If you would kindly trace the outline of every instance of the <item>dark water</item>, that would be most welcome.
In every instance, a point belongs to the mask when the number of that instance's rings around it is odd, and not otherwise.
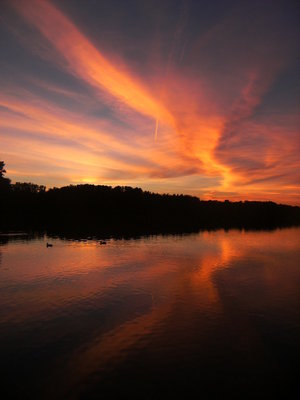
[[[1,391],[6,393],[4,399],[14,397],[22,399],[106,399],[115,398],[168,399],[179,395],[181,399],[257,398],[288,398],[288,392],[294,387],[298,390],[296,367],[299,363],[300,303],[300,228],[293,228],[267,232],[216,231],[182,236],[156,236],[134,240],[109,240],[106,245],[100,245],[98,240],[74,241],[51,239],[52,248],[46,248],[47,237],[29,240],[26,236],[10,237],[0,236],[0,319]]]

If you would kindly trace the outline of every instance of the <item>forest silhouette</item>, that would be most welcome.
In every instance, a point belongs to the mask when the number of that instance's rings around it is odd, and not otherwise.
[[[53,232],[104,232],[108,234],[123,234],[130,232],[134,233],[179,232],[197,231],[201,229],[233,228],[248,229],[273,229],[277,227],[300,225],[300,207],[278,204],[271,202],[245,201],[232,202],[227,200],[223,201],[203,201],[196,197],[188,195],[175,195],[154,193],[137,188],[126,186],[109,186],[85,184],[68,186],[46,190],[45,186],[29,183],[18,182],[14,184],[6,177],[3,160],[0,164],[0,201],[1,207],[0,230],[4,231],[13,230],[31,230]]]

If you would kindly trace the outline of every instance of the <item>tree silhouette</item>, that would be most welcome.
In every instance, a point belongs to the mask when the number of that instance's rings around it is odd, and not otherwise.
[[[3,177],[6,172],[5,168],[4,170],[5,165],[4,161],[0,161],[0,179],[3,178]]]
[[[73,185],[46,190],[45,186],[27,182],[18,182],[10,185],[10,179],[3,177],[6,173],[4,160],[0,162],[0,230],[18,230],[23,229],[62,232],[104,232],[111,235],[168,232],[184,232],[197,231],[201,229],[235,228],[256,229],[271,229],[278,227],[300,225],[300,207],[277,204],[272,202],[242,201],[236,202],[226,201],[202,201],[197,197],[186,195],[176,195],[152,193],[141,189],[127,186],[119,186],[115,187],[99,185]]]
[[[24,192],[37,193],[41,193],[46,191],[46,187],[43,185],[39,185],[29,182],[16,182],[16,183],[12,185],[12,190],[16,192]]]
[[[5,164],[4,161],[0,161],[0,191],[8,190],[10,187],[10,179],[4,177],[4,176],[6,172],[5,168]]]

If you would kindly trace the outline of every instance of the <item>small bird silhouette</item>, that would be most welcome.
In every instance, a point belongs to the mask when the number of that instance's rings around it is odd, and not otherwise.
[[[100,240],[100,245],[105,245],[108,243],[106,241]]]
[[[47,242],[46,245],[46,247],[53,247],[53,244],[51,244]]]

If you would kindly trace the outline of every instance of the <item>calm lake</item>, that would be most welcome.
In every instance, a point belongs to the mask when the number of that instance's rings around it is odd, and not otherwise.
[[[160,235],[127,240],[108,239],[106,245],[101,245],[98,239],[78,240],[64,240],[57,238],[0,235],[0,324],[1,390],[8,394],[2,398],[39,399],[109,399],[113,398],[168,399],[178,394],[182,399],[220,399],[229,396],[239,398],[287,398],[287,392],[294,386],[299,392],[295,367],[299,362],[300,306],[300,227],[272,231],[214,231],[183,235]],[[46,247],[47,242],[53,243],[53,247]]]

